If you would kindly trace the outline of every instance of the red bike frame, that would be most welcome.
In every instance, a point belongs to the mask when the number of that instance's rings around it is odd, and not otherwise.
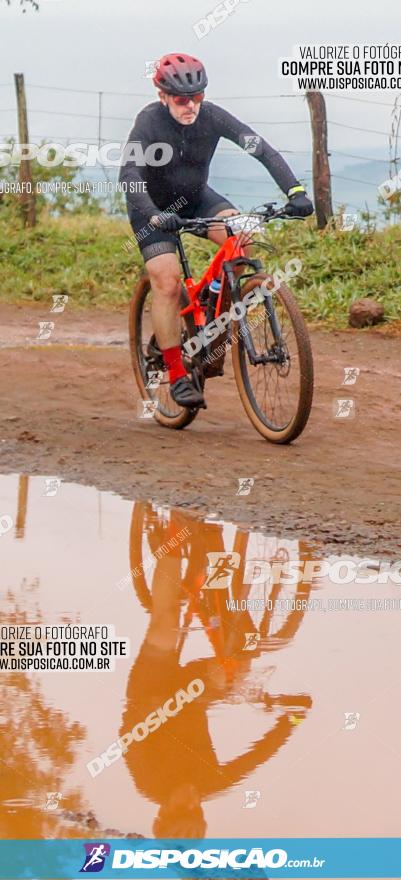
[[[222,281],[220,293],[216,304],[215,317],[220,316],[221,305],[224,287],[224,273],[223,262],[240,257],[245,257],[245,251],[241,243],[243,239],[243,234],[229,236],[213,258],[210,264],[202,276],[199,282],[195,283],[191,275],[186,275],[184,281],[188,295],[190,299],[190,303],[180,311],[181,317],[193,312],[195,324],[198,326],[204,325],[206,320],[206,307],[201,305],[199,298],[199,293],[215,279],[221,277]],[[179,251],[181,258],[183,254],[181,241]]]

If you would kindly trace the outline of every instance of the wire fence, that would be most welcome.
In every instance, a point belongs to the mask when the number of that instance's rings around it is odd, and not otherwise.
[[[82,142],[89,144],[124,143],[135,117],[144,105],[155,99],[147,92],[134,92],[82,89],[32,83],[26,83],[30,141],[52,141],[64,144]],[[355,132],[381,138],[376,151],[382,155],[372,155],[362,149],[354,152],[339,148],[330,148],[329,155],[336,163],[336,170],[331,173],[334,185],[336,181],[366,187],[373,192],[383,182],[386,164],[392,174],[397,168],[401,105],[400,96],[394,102],[327,93],[333,113],[328,116],[329,136],[350,132],[355,143]],[[304,118],[273,119],[270,110],[275,105],[271,103],[265,119],[259,111],[254,118],[243,120],[269,139],[266,132],[273,128],[279,152],[294,159],[299,166],[305,162],[309,166],[300,170],[299,178],[308,185],[312,177],[312,154],[310,142],[310,121],[303,95],[285,93],[250,95],[210,95],[209,99],[217,102],[236,101],[235,114],[247,117],[247,107],[243,113],[238,108],[239,102],[261,101],[265,102],[288,101],[290,111],[295,105],[297,116],[304,111]],[[223,185],[225,197],[254,199],[255,192],[237,192],[244,185],[250,188],[262,184],[266,193],[276,192],[274,183],[265,178],[234,173],[230,176],[212,172],[210,176],[212,184]],[[0,84],[0,139],[17,138],[17,109],[13,82]],[[341,120],[341,109],[347,105],[342,102],[352,102],[359,105],[373,105],[382,107],[389,116],[387,128],[371,128],[363,125],[363,110],[353,119],[354,125]],[[341,174],[338,165],[341,159],[375,164],[377,168],[375,180]],[[287,126],[302,131],[301,139],[306,140],[304,149],[288,148],[293,135],[284,133]],[[232,157],[240,154],[239,148],[225,143],[218,146],[216,157]],[[107,179],[116,171],[100,166]],[[347,202],[350,206],[360,210],[360,206]],[[340,205],[344,203],[334,199],[334,204]],[[87,123],[82,132],[82,119]]]

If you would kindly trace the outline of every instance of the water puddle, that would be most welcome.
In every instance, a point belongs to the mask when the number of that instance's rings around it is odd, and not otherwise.
[[[57,628],[62,642],[66,632],[84,632],[83,642],[91,641],[93,628],[108,627],[116,642],[126,638],[130,653],[115,657],[110,668],[0,671],[0,751],[1,757],[0,834],[2,838],[75,837],[109,833],[167,837],[270,836],[398,836],[399,830],[394,800],[400,784],[400,611],[395,609],[401,590],[395,583],[333,584],[328,577],[316,577],[320,552],[306,542],[249,532],[211,517],[207,522],[177,511],[46,478],[9,476],[0,478],[1,625],[3,636],[24,641],[24,628]],[[342,610],[334,604],[341,598],[371,600],[386,596],[395,603],[380,612],[351,605]],[[289,562],[300,575],[285,585],[279,571]]]

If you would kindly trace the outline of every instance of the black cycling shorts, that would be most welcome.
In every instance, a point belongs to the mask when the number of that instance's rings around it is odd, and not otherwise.
[[[145,262],[156,256],[166,253],[175,253],[177,246],[176,234],[150,228],[149,225],[144,223],[144,217],[139,211],[133,210],[130,215],[130,221],[143,258]],[[203,190],[200,200],[196,204],[186,205],[177,211],[182,218],[189,219],[196,217],[207,217],[214,216],[221,211],[235,207],[230,202],[207,185]]]

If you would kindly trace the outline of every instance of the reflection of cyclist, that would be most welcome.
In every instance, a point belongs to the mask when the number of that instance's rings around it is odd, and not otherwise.
[[[215,656],[182,663],[180,659],[182,644],[180,625],[182,592],[181,577],[181,552],[177,547],[157,562],[152,582],[152,607],[149,626],[143,645],[131,671],[126,696],[126,706],[121,725],[120,736],[145,721],[148,716],[172,699],[174,706],[176,692],[186,690],[195,678],[205,683],[203,693],[191,702],[185,702],[179,711],[139,741],[132,741],[124,757],[138,790],[160,807],[152,829],[157,837],[191,838],[204,836],[206,827],[201,802],[219,795],[244,779],[277,752],[294,730],[290,717],[295,710],[299,718],[311,705],[311,699],[304,693],[293,697],[285,695],[265,695],[261,710],[264,714],[274,708],[279,713],[270,729],[248,748],[246,752],[226,762],[219,762],[209,730],[207,713],[239,688],[241,680],[253,662],[249,652],[242,653],[243,641],[234,658],[227,658],[227,647],[216,648]],[[153,542],[165,538],[169,526],[159,522],[159,528],[153,532]]]
[[[257,625],[243,602],[252,594],[253,587],[248,576],[245,584],[245,565],[249,560],[247,555],[248,535],[240,530],[236,530],[232,554],[225,553],[222,526],[219,522],[203,522],[201,528],[198,518],[172,510],[169,520],[148,503],[138,502],[134,505],[130,538],[130,554],[131,570],[139,572],[134,577],[135,590],[143,606],[150,612],[153,605],[149,589],[149,575],[142,572],[143,562],[142,547],[145,537],[154,555],[186,527],[187,536],[174,551],[181,559],[178,576],[182,589],[181,597],[189,603],[185,621],[189,624],[194,616],[198,617],[205,630],[217,656],[233,657],[244,649],[250,633],[259,632],[264,641],[259,643],[253,657],[261,651],[274,651],[282,647],[294,637],[303,619],[302,603],[298,604],[278,619],[274,609],[276,601],[285,586],[280,577],[273,579],[269,586],[268,596],[261,590],[258,601],[266,602],[265,610]],[[231,559],[237,555],[240,561],[239,568],[234,567],[229,571],[230,586],[225,589],[210,587],[210,577],[216,569],[215,562],[209,564],[209,557]],[[261,549],[259,556],[272,564],[278,562],[284,564],[289,561],[288,551],[280,545],[274,552]],[[296,600],[308,600],[313,583],[300,577],[296,589]],[[302,564],[313,556],[313,551],[305,542],[299,542],[299,559]],[[234,599],[240,608],[234,615],[230,609],[230,599]]]
[[[191,56],[175,53],[162,57],[153,81],[159,92],[160,101],[148,105],[138,116],[130,135],[119,180],[127,185],[127,205],[130,220],[149,273],[153,295],[152,308],[153,327],[169,376],[173,399],[182,407],[203,403],[202,393],[195,389],[186,373],[181,357],[179,320],[180,270],[176,252],[176,232],[179,225],[177,214],[186,217],[222,217],[238,213],[233,205],[207,185],[210,163],[220,138],[227,138],[248,151],[264,165],[282,191],[289,196],[290,211],[299,216],[306,216],[314,210],[302,187],[282,157],[247,125],[221,108],[209,102],[202,103],[208,81],[203,64]],[[144,154],[148,150],[153,162],[138,167],[132,153],[137,156],[138,142]],[[215,243],[222,244],[226,237],[225,229],[215,230],[207,235]],[[165,165],[161,160],[161,149],[167,143],[171,156]],[[159,212],[167,210],[167,216],[159,216]]]
[[[288,716],[295,710],[290,707],[279,718],[272,729],[265,734],[244,754],[224,763],[218,761],[208,726],[207,711],[222,699],[220,682],[215,681],[213,663],[209,660],[194,661],[182,666],[176,652],[160,648],[146,640],[131,672],[126,696],[126,710],[123,716],[120,735],[131,729],[182,689],[186,690],[193,679],[201,679],[206,685],[204,693],[182,707],[181,711],[140,742],[133,742],[128,749],[126,760],[138,790],[146,797],[159,805],[159,812],[153,829],[156,836],[184,838],[201,837],[206,832],[201,802],[228,789],[245,778],[275,753],[287,740],[293,729]]]

